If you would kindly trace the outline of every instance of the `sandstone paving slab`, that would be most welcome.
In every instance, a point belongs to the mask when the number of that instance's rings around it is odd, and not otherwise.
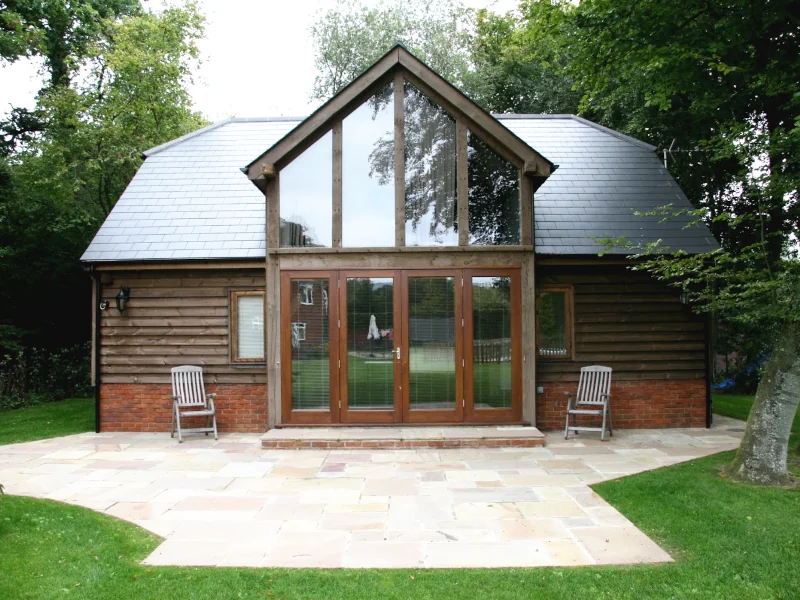
[[[545,434],[546,447],[369,450],[365,449],[305,450],[261,449],[259,435],[222,435],[218,441],[199,435],[180,445],[167,434],[83,434],[0,447],[0,478],[8,493],[55,499],[97,510],[135,523],[166,539],[144,562],[154,565],[193,565],[346,568],[420,568],[614,564],[669,561],[671,557],[590,489],[589,484],[735,448],[743,430],[742,422],[721,419],[709,430],[699,429],[619,431],[605,443],[592,433],[566,440],[557,432]],[[380,434],[366,427],[354,432],[338,427],[335,434],[360,439],[370,435],[399,435],[401,439],[444,439],[446,435],[465,434],[464,428],[382,428]]]

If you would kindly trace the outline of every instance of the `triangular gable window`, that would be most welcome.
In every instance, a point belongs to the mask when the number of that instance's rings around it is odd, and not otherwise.
[[[552,173],[553,165],[401,47],[397,47],[247,167],[248,176],[268,195],[268,246],[275,247],[278,236],[282,247],[385,248],[408,246],[526,245],[532,244],[532,191]]]

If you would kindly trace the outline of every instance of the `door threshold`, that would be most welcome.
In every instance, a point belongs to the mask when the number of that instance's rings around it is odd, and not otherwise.
[[[345,427],[330,428],[310,427],[296,427],[270,430],[262,438],[262,447],[272,449],[423,449],[496,448],[527,448],[544,446],[544,435],[535,427],[504,424],[499,426],[486,425],[454,427],[448,425],[435,427],[426,426],[397,426],[389,428]]]
[[[527,421],[488,421],[486,422],[468,422],[451,423],[445,422],[437,423],[433,422],[417,423],[307,423],[289,423],[275,424],[274,429],[285,429],[296,428],[313,429],[336,428],[404,428],[454,427],[518,427],[522,426],[526,427],[530,427],[531,423]]]

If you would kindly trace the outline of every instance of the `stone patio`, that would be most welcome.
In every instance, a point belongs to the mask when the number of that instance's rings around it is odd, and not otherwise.
[[[167,434],[86,434],[0,447],[0,479],[8,493],[55,499],[86,507],[134,522],[166,539],[144,562],[153,565],[197,565],[275,567],[516,567],[669,562],[671,557],[590,489],[588,485],[737,447],[744,427],[741,422],[716,416],[713,429],[628,430],[616,432],[611,442],[601,443],[596,434],[583,434],[566,442],[560,433],[546,434],[544,448],[517,448],[285,450],[260,448],[260,435],[221,435],[219,441],[193,435],[180,445]]]

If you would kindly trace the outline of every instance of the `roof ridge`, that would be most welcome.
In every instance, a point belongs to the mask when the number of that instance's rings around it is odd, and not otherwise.
[[[576,121],[634,145],[650,151],[655,151],[657,147],[648,143],[610,128],[604,126],[577,115],[571,114],[562,114],[558,113],[548,114],[518,113],[507,113],[503,114],[493,114],[493,116],[499,120],[524,119],[570,119]]]
[[[234,117],[229,117],[188,133],[182,136],[169,141],[144,151],[142,154],[144,158],[148,157],[180,144],[188,140],[218,128],[233,121]]]

